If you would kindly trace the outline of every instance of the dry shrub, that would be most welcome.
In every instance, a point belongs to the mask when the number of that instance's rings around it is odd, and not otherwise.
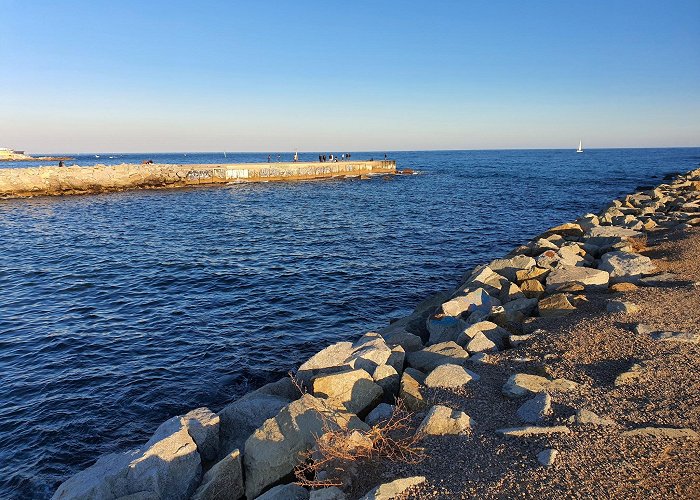
[[[629,238],[628,241],[633,251],[638,253],[644,251],[648,249],[648,239],[646,234],[642,234],[639,236]]]
[[[412,464],[420,462],[424,457],[424,449],[418,445],[420,438],[411,425],[413,415],[406,407],[402,400],[397,400],[396,406],[389,419],[376,424],[366,431],[360,430],[339,429],[324,417],[322,436],[315,436],[315,446],[304,456],[304,460],[295,470],[297,484],[311,488],[317,488],[335,486],[340,487],[345,486],[349,477],[360,461],[383,460]]]

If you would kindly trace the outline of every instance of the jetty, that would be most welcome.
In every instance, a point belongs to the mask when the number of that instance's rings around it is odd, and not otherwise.
[[[12,168],[0,169],[0,198],[16,198],[36,196],[56,196],[97,193],[138,189],[177,188],[207,185],[251,182],[292,181],[361,177],[382,174],[396,174],[396,164],[395,160],[353,160],[336,162],[302,162],[223,164],[156,164],[152,163],[84,166],[45,166],[29,168]]]

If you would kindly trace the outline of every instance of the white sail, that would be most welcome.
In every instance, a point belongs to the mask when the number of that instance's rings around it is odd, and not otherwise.
[[[582,146],[582,142],[580,139],[578,150],[577,148],[577,152],[581,153],[582,152],[583,152]]]

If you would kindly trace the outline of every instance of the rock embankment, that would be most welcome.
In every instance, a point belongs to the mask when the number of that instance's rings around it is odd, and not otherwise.
[[[190,164],[180,165],[158,164],[123,164],[110,166],[100,165],[86,167],[74,166],[0,169],[0,198],[14,198],[36,196],[53,196],[96,193],[134,189],[176,188],[201,185],[224,184],[235,182],[289,181],[351,177],[363,177],[368,175],[396,173],[396,163],[392,160],[374,161],[348,161],[328,163],[308,162],[253,164]]]
[[[565,496],[692,497],[697,491],[700,450],[698,446],[700,366],[698,295],[698,265],[683,267],[684,257],[674,264],[649,251],[675,237],[700,243],[700,169],[661,185],[617,200],[597,215],[588,214],[573,222],[554,227],[506,256],[468,272],[459,286],[422,302],[412,314],[375,333],[367,333],[354,342],[339,342],[323,349],[301,365],[294,376],[265,386],[227,405],[217,415],[204,407],[165,422],[144,446],[126,453],[109,455],[62,483],[53,497],[57,499],[177,499],[300,498],[311,499],[439,497]],[[405,431],[414,434],[407,446],[421,446],[422,462],[409,453],[382,456],[390,440],[380,431],[397,408],[409,409]],[[347,435],[346,449],[371,451],[344,455],[352,463],[344,469],[340,484],[333,484],[335,471],[321,461],[324,437]],[[295,474],[302,462],[315,464],[314,477],[295,485]]]

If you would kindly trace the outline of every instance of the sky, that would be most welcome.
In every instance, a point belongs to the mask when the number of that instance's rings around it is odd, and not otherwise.
[[[586,147],[649,147],[700,146],[700,0],[636,1],[395,1],[284,1],[0,0],[0,146],[40,152],[280,151],[557,148]]]

